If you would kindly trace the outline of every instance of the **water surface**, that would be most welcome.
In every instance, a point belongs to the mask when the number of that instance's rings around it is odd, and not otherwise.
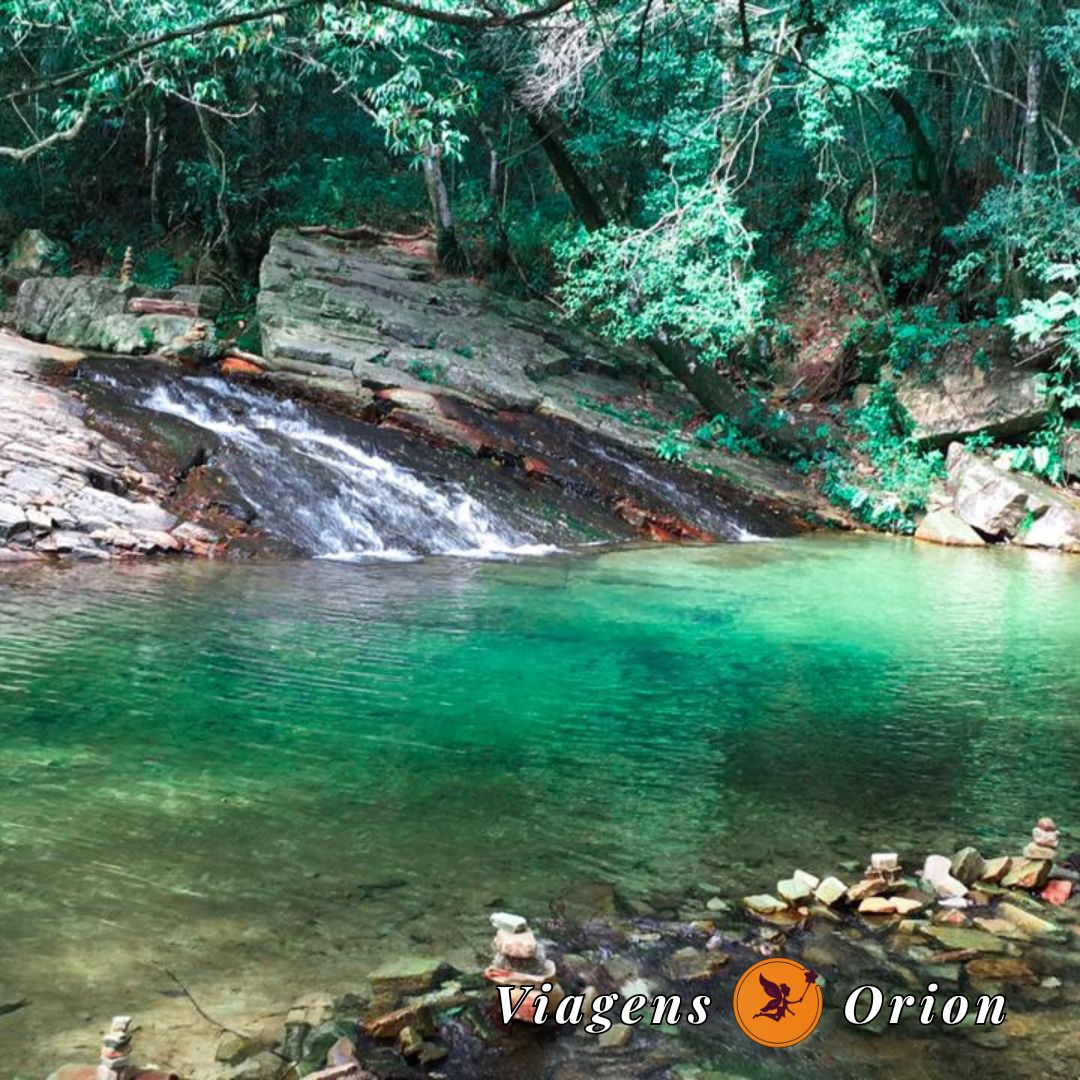
[[[435,559],[406,565],[153,563],[23,570],[0,574],[0,1003],[30,997],[32,1006],[0,1019],[0,1050],[19,1067],[40,1069],[87,1046],[101,1016],[163,1001],[166,967],[223,1010],[232,996],[271,1003],[307,988],[348,989],[379,961],[403,951],[438,953],[471,965],[487,939],[484,917],[491,904],[538,915],[564,890],[603,880],[630,898],[701,883],[757,892],[797,864],[819,873],[891,847],[915,858],[969,841],[1014,848],[1040,813],[1066,818],[1080,795],[1080,560],[1031,552],[950,550],[878,539],[821,538],[698,549],[645,549],[504,564]]]

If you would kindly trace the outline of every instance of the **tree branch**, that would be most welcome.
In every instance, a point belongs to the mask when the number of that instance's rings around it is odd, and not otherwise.
[[[91,109],[88,101],[73,125],[68,129],[56,132],[27,147],[19,148],[0,146],[0,156],[7,157],[19,162],[25,162],[37,154],[58,143],[72,141],[81,133],[89,118]]]
[[[27,98],[40,93],[73,85],[110,66],[165,44],[217,30],[287,14],[317,5],[323,0],[290,0],[267,7],[216,17],[194,25],[165,32],[135,42],[105,57],[57,76],[11,92],[0,98],[0,102],[7,103]],[[575,0],[551,0],[539,7],[512,15],[492,14],[486,17],[435,10],[404,0],[365,0],[369,5],[432,22],[474,30],[487,30],[521,25],[542,19],[572,4]]]

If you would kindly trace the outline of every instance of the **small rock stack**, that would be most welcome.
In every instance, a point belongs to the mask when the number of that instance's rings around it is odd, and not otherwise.
[[[1042,817],[1038,821],[1032,830],[1032,842],[1025,847],[1024,856],[1030,859],[1056,859],[1059,839],[1056,825],[1053,819],[1048,817]]]
[[[514,1013],[514,1018],[530,1022],[534,1020],[541,983],[552,982],[552,988],[548,996],[551,1010],[555,1007],[565,994],[555,981],[556,965],[546,957],[544,947],[536,938],[523,917],[505,912],[495,912],[489,918],[496,932],[493,941],[494,958],[491,965],[485,972],[485,977],[496,985],[516,987],[529,985],[534,988],[524,993],[524,999]],[[521,994],[511,994],[511,1002],[516,1005]]]
[[[133,1080],[138,1071],[131,1057],[132,1046],[131,1017],[125,1016],[115,1016],[112,1021],[110,1029],[103,1037],[100,1062],[96,1074],[96,1080]]]

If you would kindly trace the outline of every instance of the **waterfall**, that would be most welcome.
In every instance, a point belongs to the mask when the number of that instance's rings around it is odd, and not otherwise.
[[[174,416],[213,434],[219,447],[213,462],[227,475],[258,516],[258,524],[318,557],[343,560],[368,559],[408,560],[432,553],[487,558],[547,553],[556,550],[502,521],[453,481],[425,477],[384,457],[350,431],[348,439],[306,406],[250,390],[216,377],[186,376],[141,390],[137,404],[153,412]]]

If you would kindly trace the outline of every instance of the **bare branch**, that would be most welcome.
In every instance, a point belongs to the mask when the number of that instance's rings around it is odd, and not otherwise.
[[[11,158],[18,162],[24,162],[52,146],[59,143],[71,141],[78,137],[88,121],[92,109],[88,100],[75,122],[70,128],[52,134],[27,147],[19,148],[0,146],[0,156]]]

